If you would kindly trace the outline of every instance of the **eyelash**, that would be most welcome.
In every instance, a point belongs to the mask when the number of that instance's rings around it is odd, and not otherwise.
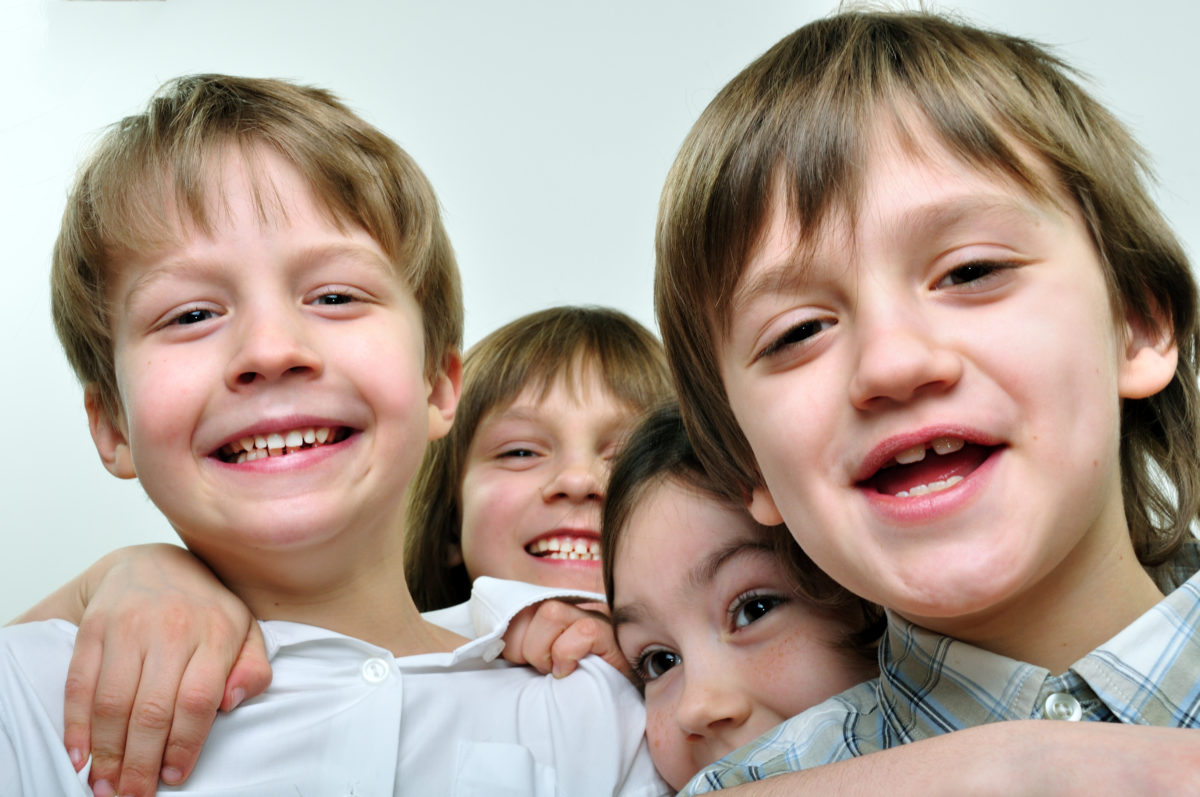
[[[730,627],[736,631],[758,621],[765,615],[787,602],[787,597],[771,593],[751,591],[738,596],[731,605],[729,609],[729,615]],[[767,604],[765,609],[756,617],[742,624],[738,622],[741,615],[747,608],[756,603],[761,604]]]
[[[801,344],[836,324],[836,320],[825,318],[808,319],[789,328],[781,335],[772,341],[756,355],[755,360],[767,358],[789,347]]]
[[[677,653],[665,648],[648,648],[629,662],[632,670],[640,682],[644,684],[654,681],[681,663],[682,657]],[[669,656],[675,660],[669,666],[662,669],[654,675],[650,670],[654,669],[650,663],[655,656]]]
[[[735,633],[759,620],[771,611],[788,602],[788,598],[777,594],[751,590],[736,597],[728,610],[729,624]],[[652,647],[645,649],[629,662],[635,675],[643,685],[652,682],[682,663],[682,658],[678,653],[667,648]],[[745,610],[753,604],[765,604],[760,615],[744,623],[739,623],[739,618]],[[657,667],[652,664],[654,658],[661,656],[671,657],[674,661],[665,667]]]
[[[1000,272],[1017,268],[1021,264],[1013,262],[986,260],[981,259],[960,264],[949,271],[933,286],[937,288],[954,288],[960,286],[969,286],[982,282],[986,284]],[[783,334],[773,340],[755,356],[754,361],[770,357],[792,346],[801,344],[837,324],[836,319],[822,318],[811,318],[789,327]],[[961,281],[945,283],[953,277],[980,271],[984,272]]]
[[[969,285],[988,280],[1001,272],[1016,268],[1018,264],[1010,262],[986,260],[979,260],[963,263],[951,269],[934,285],[935,288],[944,287],[952,288],[963,285]],[[965,272],[977,272],[982,271],[983,273],[961,282],[953,282],[946,284],[947,280],[951,280],[957,275],[961,275]]]

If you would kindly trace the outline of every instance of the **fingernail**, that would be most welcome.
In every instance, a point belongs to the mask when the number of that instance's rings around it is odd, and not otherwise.
[[[233,690],[231,694],[232,700],[230,708],[231,711],[239,705],[240,705],[245,698],[245,689],[238,687]]]
[[[182,779],[182,775],[181,771],[174,767],[164,767],[161,773],[161,779],[169,785],[177,785]]]
[[[77,770],[82,766],[84,759],[82,752],[77,748],[71,748],[69,751],[69,756],[75,769]]]
[[[113,797],[114,791],[112,787],[107,780],[101,779],[95,782],[92,787],[94,797]]]

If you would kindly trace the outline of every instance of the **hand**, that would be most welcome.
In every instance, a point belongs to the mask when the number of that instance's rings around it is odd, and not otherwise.
[[[596,603],[571,604],[560,600],[548,600],[525,609],[513,618],[504,637],[503,658],[513,663],[532,666],[541,673],[552,673],[556,677],[564,677],[574,671],[579,661],[587,655],[598,655],[629,678],[632,674],[627,661],[617,646],[605,605]]]
[[[150,545],[115,552],[88,571],[81,586],[84,611],[67,677],[64,742],[78,770],[92,754],[91,782],[96,795],[154,795],[160,775],[166,784],[179,784],[192,772],[218,708],[230,710],[247,697],[262,693],[272,678],[260,629],[247,608],[186,550],[173,545]]]

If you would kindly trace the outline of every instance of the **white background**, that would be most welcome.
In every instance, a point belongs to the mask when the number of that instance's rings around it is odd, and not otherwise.
[[[0,417],[9,430],[0,472],[0,621],[7,620],[112,547],[175,537],[134,482],[118,482],[102,469],[88,436],[80,392],[54,337],[48,307],[48,259],[72,172],[101,127],[139,109],[161,82],[183,73],[209,71],[292,78],[330,88],[411,152],[439,192],[464,277],[468,345],[503,322],[538,308],[567,302],[615,305],[652,326],[653,225],[659,189],[678,145],[703,107],[728,79],[783,35],[834,8],[835,3],[770,0],[508,0],[0,0],[0,297]],[[1161,180],[1159,200],[1195,259],[1200,253],[1200,164],[1195,31],[1200,30],[1200,5],[1159,0],[975,0],[939,6],[960,11],[973,21],[1050,43],[1095,79],[1097,93],[1128,123],[1153,155]]]

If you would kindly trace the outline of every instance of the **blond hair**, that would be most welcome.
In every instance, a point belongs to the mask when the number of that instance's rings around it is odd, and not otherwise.
[[[114,268],[132,255],[149,253],[172,241],[188,220],[203,233],[211,231],[209,200],[222,151],[232,147],[250,162],[255,148],[267,147],[294,165],[311,188],[316,202],[338,225],[356,225],[367,231],[381,246],[412,291],[423,315],[427,377],[443,366],[444,355],[461,344],[463,312],[458,270],[431,185],[412,159],[393,141],[352,112],[328,91],[278,80],[195,74],[167,82],[150,101],[145,112],[125,118],[109,128],[79,173],[67,203],[53,254],[51,283],[53,315],[57,333],[80,382],[94,387],[109,417],[116,420],[119,406],[108,291]]]
[[[1150,329],[1167,327],[1179,348],[1179,365],[1172,383],[1158,395],[1123,403],[1120,460],[1127,519],[1140,560],[1147,566],[1162,564],[1178,549],[1200,507],[1200,454],[1197,450],[1198,417],[1196,288],[1186,256],[1147,192],[1145,155],[1123,126],[1078,84],[1070,67],[1038,44],[922,12],[849,12],[814,22],[784,38],[722,89],[690,132],[670,172],[662,197],[657,234],[656,310],[688,430],[700,458],[715,480],[743,498],[762,482],[755,458],[729,407],[716,354],[729,326],[729,301],[760,235],[775,185],[781,184],[806,245],[832,210],[857,208],[866,149],[880,120],[917,112],[949,151],[972,166],[1009,180],[1042,199],[1057,193],[1013,146],[1033,152],[1079,207],[1100,256],[1115,314],[1126,314]]]
[[[480,424],[492,413],[504,409],[525,390],[537,391],[543,398],[559,380],[575,385],[575,378],[590,369],[601,378],[603,387],[635,414],[657,403],[670,394],[670,382],[661,344],[644,326],[621,312],[605,308],[567,306],[544,310],[519,318],[486,336],[468,352],[464,360],[462,396],[450,434],[430,445],[416,477],[409,501],[405,546],[406,581],[417,605],[424,612],[468,600],[471,580],[458,558],[462,518],[461,488],[470,445]]]

